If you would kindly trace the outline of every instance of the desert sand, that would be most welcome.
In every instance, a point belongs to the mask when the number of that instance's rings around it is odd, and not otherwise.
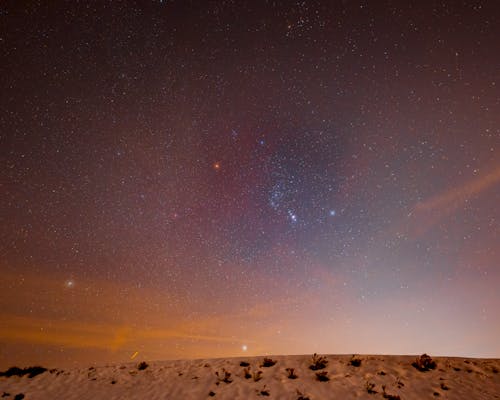
[[[139,362],[81,368],[48,370],[31,378],[27,375],[0,376],[0,398],[33,400],[56,399],[171,399],[178,400],[201,399],[256,399],[261,398],[299,400],[334,399],[436,399],[500,399],[500,360],[445,357],[432,357],[436,364],[432,369],[421,371],[412,365],[417,356],[326,355],[316,363],[317,370],[311,369],[311,355],[295,356],[266,356],[276,364],[265,367],[264,357],[166,361],[146,361],[140,370]]]

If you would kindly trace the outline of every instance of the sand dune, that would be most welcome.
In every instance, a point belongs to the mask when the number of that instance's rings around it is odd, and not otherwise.
[[[0,395],[2,399],[24,399],[28,400],[59,399],[170,399],[177,400],[200,399],[257,399],[261,398],[299,400],[332,399],[401,399],[427,399],[434,398],[457,399],[500,399],[500,359],[472,359],[445,357],[435,357],[436,367],[424,372],[411,365],[417,356],[357,356],[331,355],[325,356],[327,362],[322,364],[319,358],[316,371],[310,368],[312,364],[310,355],[299,356],[272,356],[268,358],[277,363],[271,366],[264,366],[264,357],[147,362],[147,368],[139,369],[138,363],[47,371],[33,377],[21,376],[0,377]]]

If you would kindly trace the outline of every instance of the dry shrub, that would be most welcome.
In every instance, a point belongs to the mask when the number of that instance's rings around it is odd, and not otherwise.
[[[328,361],[325,356],[320,356],[316,353],[314,353],[311,359],[311,364],[309,368],[314,371],[326,368]]]
[[[252,378],[252,374],[250,372],[250,367],[246,367],[248,368],[244,368],[243,373],[244,371],[244,378],[247,379],[248,379]]]
[[[270,358],[264,358],[264,360],[261,366],[262,367],[270,367],[274,366],[277,362],[278,361],[273,360]]]
[[[17,376],[22,377],[20,376],[28,375],[29,378],[32,378],[47,371],[47,369],[43,367],[39,366],[31,366],[33,367],[28,367],[23,369],[21,368],[16,367],[12,367],[7,370],[3,372],[0,372],[0,376],[10,377],[13,376]]]
[[[384,385],[382,386],[383,392],[383,398],[390,400],[401,400],[399,395],[395,395],[389,394],[386,392],[386,386]]]
[[[375,389],[375,383],[374,383],[367,381],[365,386],[367,391],[367,393],[371,394],[375,394],[378,392]]]
[[[217,371],[215,373],[218,378],[219,382],[223,382],[227,384],[231,383],[233,381],[231,378],[231,373],[227,371],[223,368],[221,372]]]
[[[428,355],[424,353],[419,357],[416,358],[415,362],[412,363],[412,366],[416,368],[418,370],[422,372],[423,372],[435,369],[437,366],[436,362]]]
[[[288,379],[297,379],[298,377],[295,373],[295,368],[286,368],[287,374]]]
[[[253,373],[253,380],[256,382],[262,379],[262,374],[263,372],[259,370]]]
[[[360,367],[361,365],[362,360],[354,355],[351,357],[351,361],[350,359],[349,364],[355,367]]]
[[[327,371],[322,371],[320,372],[316,372],[316,377],[318,381],[322,382],[326,382],[330,380],[329,376]]]
[[[270,393],[268,389],[266,389],[266,385],[264,385],[264,387],[260,390],[259,395],[262,396],[270,396]]]
[[[150,366],[145,362],[143,361],[141,362],[137,365],[137,369],[140,370],[144,370]]]
[[[310,398],[297,389],[296,388],[297,396],[298,396],[297,400],[310,400]]]

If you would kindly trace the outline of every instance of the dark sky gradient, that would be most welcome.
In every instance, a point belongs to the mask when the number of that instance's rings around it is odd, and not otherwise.
[[[153,359],[311,353],[384,353],[500,357],[500,253],[500,100],[499,11],[497,2],[380,2],[166,1],[76,2],[9,1],[0,3],[0,125],[1,177],[0,264],[0,367],[34,363],[56,365],[127,361],[137,351],[139,358]]]

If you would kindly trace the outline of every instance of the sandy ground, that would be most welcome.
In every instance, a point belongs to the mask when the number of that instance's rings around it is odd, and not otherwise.
[[[328,362],[325,368],[315,371],[310,369],[311,355],[298,356],[269,356],[276,364],[269,367],[262,366],[265,357],[147,362],[148,368],[138,370],[138,363],[48,371],[34,377],[22,376],[0,377],[0,399],[21,399],[23,394],[25,400],[60,399],[173,399],[177,400],[200,399],[257,399],[261,398],[299,400],[332,399],[398,399],[451,399],[500,399],[500,359],[433,358],[437,365],[435,369],[422,372],[411,366],[417,356],[356,356],[362,361],[358,367],[351,364],[352,356],[325,355]],[[324,382],[318,380],[316,372],[325,372],[329,380]],[[294,368],[296,379],[289,379],[287,368]],[[247,379],[245,375],[245,367],[239,365],[243,361],[249,363]],[[231,374],[225,382],[225,371]],[[260,380],[258,371],[262,371]]]

